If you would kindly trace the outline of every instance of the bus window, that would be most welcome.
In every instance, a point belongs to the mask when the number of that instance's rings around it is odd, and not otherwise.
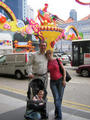
[[[82,65],[83,63],[83,61],[84,59],[83,60],[84,56],[82,47],[80,47],[80,51],[79,58],[79,65]]]
[[[73,64],[77,65],[78,61],[78,46],[76,45],[72,46],[74,47],[73,51],[74,55],[73,53],[73,58],[74,60],[72,64]]]

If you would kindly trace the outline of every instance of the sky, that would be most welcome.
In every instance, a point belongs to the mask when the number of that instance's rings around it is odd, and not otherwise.
[[[74,1],[76,0],[27,0],[28,3],[26,4],[30,5],[30,6],[34,11],[34,19],[37,15],[38,8],[39,9],[40,9],[44,8],[44,4],[47,3],[48,3],[48,7],[47,11],[55,15],[56,15],[63,20],[67,20],[69,18],[69,14],[71,9],[75,9],[77,13],[77,20],[79,20],[90,14],[90,6],[88,5],[82,5],[76,2]],[[90,0],[80,0],[84,2],[84,1],[89,2],[90,2]]]

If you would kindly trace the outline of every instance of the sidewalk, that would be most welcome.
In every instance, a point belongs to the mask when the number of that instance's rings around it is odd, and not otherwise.
[[[75,66],[72,66],[69,64],[65,65],[67,66],[63,66],[67,69],[75,70],[79,67]]]
[[[0,91],[0,120],[24,120],[24,115],[26,107],[26,100],[24,99],[20,100],[22,99],[18,98],[18,95],[15,94],[15,97],[8,96],[2,93],[2,91]],[[68,109],[64,107],[63,110],[63,120],[86,120],[90,119],[89,114],[90,116],[90,111],[86,116],[86,112],[84,113],[84,111],[80,113],[85,114],[85,116],[85,117],[81,117],[77,115],[76,111],[74,111],[72,112],[76,115],[72,115],[74,114],[64,112],[64,110]],[[54,120],[54,115],[53,117],[54,111],[53,109],[50,110],[48,110],[49,114],[49,119],[47,120]],[[50,103],[47,104],[50,105]],[[49,105],[48,108],[50,108]],[[84,115],[81,115],[83,116],[84,116]],[[20,95],[19,96],[20,98]],[[52,104],[51,105],[52,107]]]

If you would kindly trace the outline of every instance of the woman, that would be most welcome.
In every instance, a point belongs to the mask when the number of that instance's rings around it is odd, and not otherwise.
[[[57,60],[53,58],[53,51],[49,50],[47,50],[46,55],[46,56],[48,60],[48,70],[50,73],[50,87],[54,98],[55,110],[55,119],[58,120],[62,120],[62,114],[61,107],[63,95],[65,86],[66,86],[66,82],[65,78],[66,76],[66,72],[64,68],[62,63],[61,62],[59,58],[60,64],[61,65],[63,72],[63,76],[60,72],[59,67]]]

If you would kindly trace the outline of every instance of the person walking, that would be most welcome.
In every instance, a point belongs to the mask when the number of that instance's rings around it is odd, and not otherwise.
[[[58,120],[62,120],[62,112],[61,108],[62,102],[64,91],[65,85],[66,87],[66,82],[65,78],[66,76],[66,72],[62,63],[58,57],[58,59],[62,68],[63,72],[63,76],[60,72],[59,67],[57,60],[53,58],[53,51],[49,50],[47,50],[46,55],[46,56],[48,60],[48,70],[50,73],[50,85],[51,91],[53,95],[55,107],[55,119]]]

